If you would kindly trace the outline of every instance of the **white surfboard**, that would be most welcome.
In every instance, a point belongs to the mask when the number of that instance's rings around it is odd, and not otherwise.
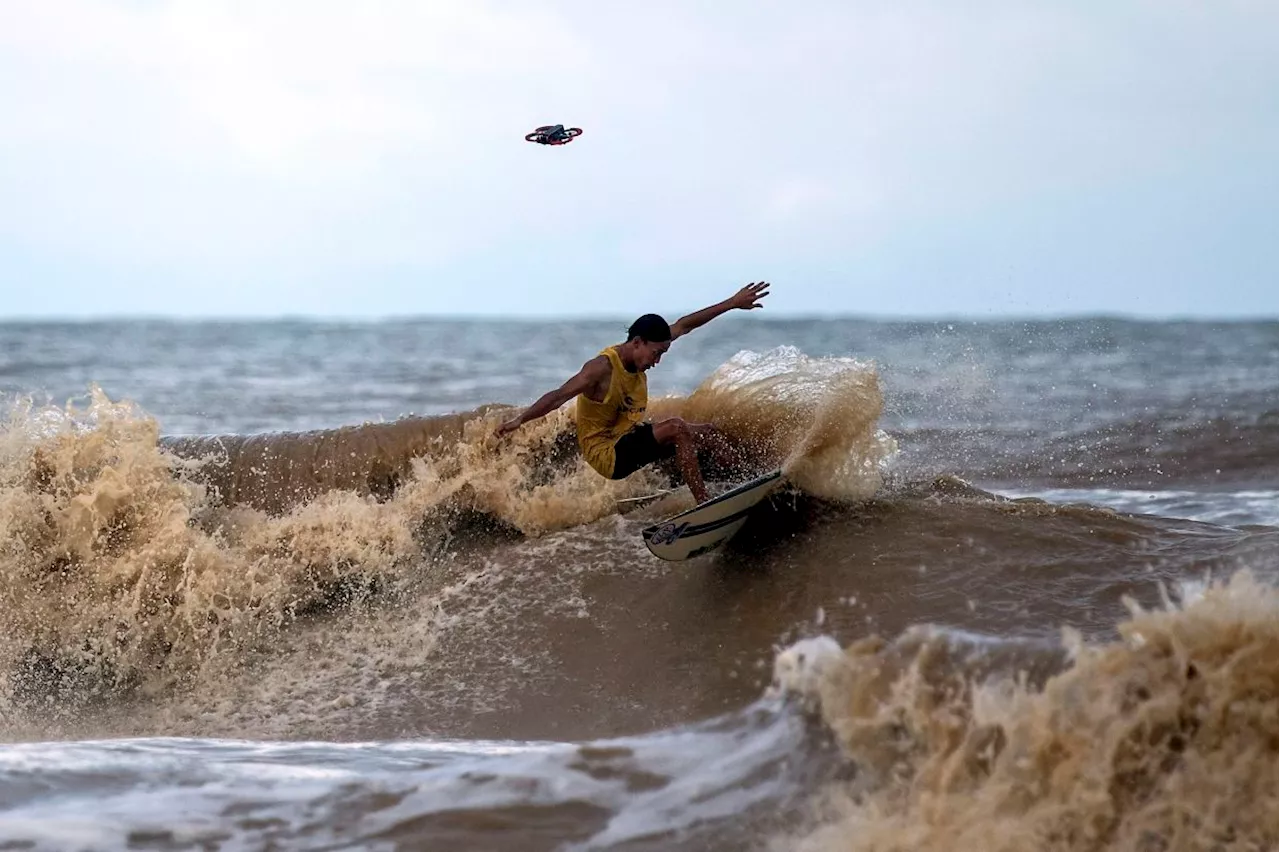
[[[748,482],[696,507],[643,530],[642,537],[650,552],[662,559],[673,561],[685,560],[707,552],[722,544],[730,538],[745,524],[747,512],[783,483],[781,469]]]

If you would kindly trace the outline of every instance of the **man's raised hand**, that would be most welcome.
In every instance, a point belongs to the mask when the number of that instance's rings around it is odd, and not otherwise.
[[[767,296],[770,283],[762,281],[745,286],[734,295],[730,300],[734,308],[749,310],[764,307],[759,301]]]

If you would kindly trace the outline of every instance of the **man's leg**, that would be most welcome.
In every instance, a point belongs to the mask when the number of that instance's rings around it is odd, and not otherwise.
[[[726,435],[713,425],[704,423],[688,423],[689,428],[694,436],[696,448],[707,453],[710,457],[710,461],[720,470],[722,475],[735,476],[748,468],[749,460],[746,452],[740,447],[731,442]]]
[[[682,418],[670,418],[653,424],[653,436],[660,445],[674,445],[676,452],[676,461],[682,475],[698,503],[705,502],[709,497],[703,480],[696,453],[697,446],[694,430]]]

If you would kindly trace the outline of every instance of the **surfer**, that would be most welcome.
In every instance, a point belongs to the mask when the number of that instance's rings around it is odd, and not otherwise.
[[[699,504],[709,499],[696,453],[703,449],[731,464],[739,455],[721,432],[710,424],[690,423],[676,416],[651,423],[644,419],[648,399],[646,371],[657,365],[673,341],[732,309],[752,310],[764,307],[760,302],[768,293],[768,282],[750,283],[728,299],[680,318],[671,326],[658,314],[641,315],[629,328],[627,341],[605,348],[559,388],[549,391],[518,415],[502,423],[496,430],[497,437],[506,436],[527,422],[542,418],[576,396],[577,439],[580,451],[590,466],[607,479],[622,479],[649,464],[674,454],[681,475]]]

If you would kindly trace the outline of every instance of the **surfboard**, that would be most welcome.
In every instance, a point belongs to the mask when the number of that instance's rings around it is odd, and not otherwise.
[[[727,541],[745,525],[748,512],[783,483],[781,470],[777,470],[752,480],[680,514],[646,528],[642,532],[643,539],[650,552],[663,560],[676,561],[688,559],[706,553]]]

